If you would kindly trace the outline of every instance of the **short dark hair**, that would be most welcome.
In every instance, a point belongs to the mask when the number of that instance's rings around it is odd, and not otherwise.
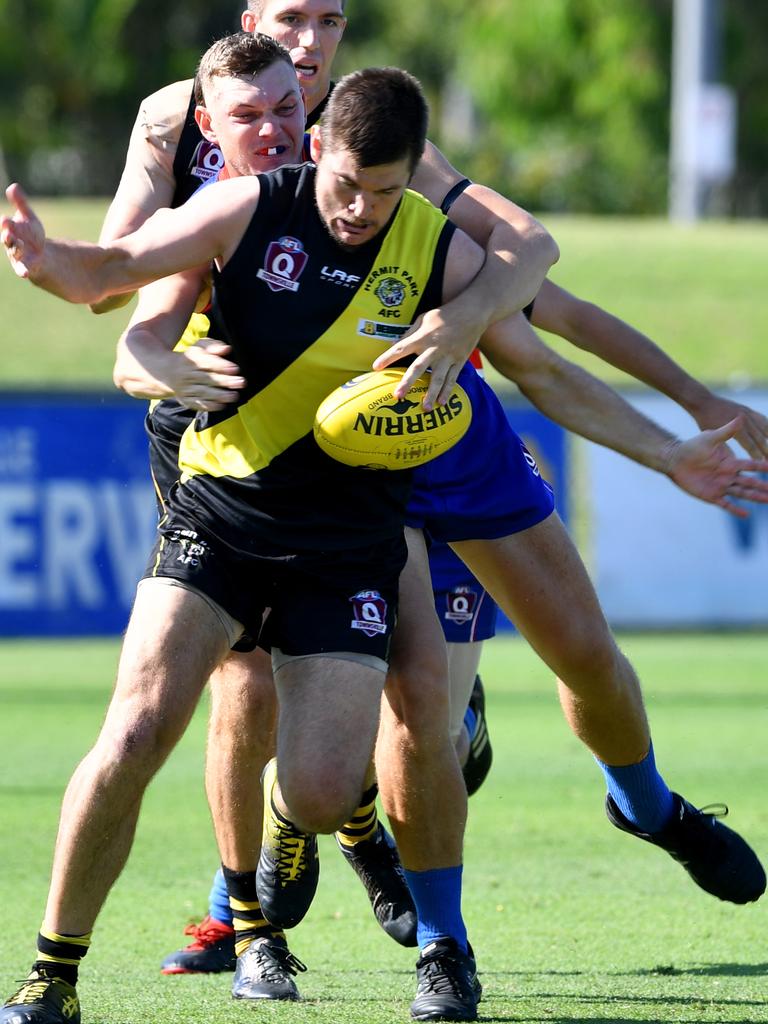
[[[259,18],[263,12],[265,0],[248,0],[247,7],[250,13]],[[344,11],[346,0],[340,0],[340,5],[343,11]]]
[[[256,76],[277,62],[283,61],[293,68],[289,52],[280,44],[269,36],[261,33],[239,32],[219,39],[205,52],[199,63],[195,80],[195,102],[200,105],[205,105],[204,90],[214,77],[229,77]]]
[[[371,167],[407,158],[413,172],[424,151],[428,120],[428,106],[419,81],[400,68],[385,67],[364,69],[345,76],[334,89],[320,123],[321,140],[324,148],[331,150],[346,149],[354,154],[360,167]]]

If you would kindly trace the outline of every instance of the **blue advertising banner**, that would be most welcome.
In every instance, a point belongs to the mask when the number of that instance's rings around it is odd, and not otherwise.
[[[116,394],[0,394],[0,636],[90,636],[119,634],[126,625],[136,585],[153,542],[156,520],[155,502],[147,467],[147,450],[143,427],[144,404]],[[567,516],[567,473],[565,433],[525,404],[508,407],[508,418],[538,461],[544,477],[555,486],[561,515]]]
[[[0,395],[0,636],[62,636],[107,635],[121,632],[126,624],[136,585],[152,542],[157,517],[147,467],[147,448],[143,430],[144,404],[116,395]]]

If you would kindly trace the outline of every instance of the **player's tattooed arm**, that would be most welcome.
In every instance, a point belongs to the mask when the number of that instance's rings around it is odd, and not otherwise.
[[[171,84],[145,98],[140,105],[130,138],[124,167],[118,188],[105,217],[98,242],[103,245],[134,232],[158,209],[170,207],[176,187],[173,164],[193,85],[192,79]],[[93,313],[104,313],[125,306],[134,295],[132,291],[109,296],[90,306]]]
[[[223,266],[237,247],[258,203],[259,185],[257,177],[244,177],[213,185],[202,194],[198,193],[179,209],[158,211],[135,232],[106,246],[46,238],[44,229],[19,185],[10,185],[5,194],[14,209],[13,216],[0,217],[0,239],[16,274],[55,295],[74,303],[91,303],[115,292],[130,290],[174,273],[195,267],[213,259]]]
[[[521,314],[491,327],[481,341],[481,349],[498,371],[516,383],[529,400],[546,415],[566,428],[668,476],[686,492],[705,501],[717,504],[740,518],[748,514],[733,499],[768,502],[768,482],[744,474],[768,469],[768,460],[739,460],[724,443],[735,436],[742,424],[738,418],[683,442],[639,412],[611,388],[584,370],[562,358],[540,340]]]
[[[219,410],[236,401],[245,382],[236,363],[229,359],[230,346],[208,337],[201,337],[181,350],[174,350],[185,328],[188,337],[193,325],[187,326],[190,314],[194,309],[201,286],[205,287],[206,267],[155,282],[140,291],[138,304],[128,327],[119,340],[113,375],[115,385],[133,397],[145,399],[174,398],[189,408],[207,411]]]
[[[689,374],[643,333],[597,305],[579,298],[547,279],[537,296],[531,320],[535,326],[554,334],[597,356],[673,399],[693,417],[701,429],[715,428],[737,417],[742,419],[736,439],[753,458],[768,457],[768,417],[742,404],[719,396]]]
[[[537,294],[550,268],[559,259],[559,250],[553,238],[540,222],[526,211],[498,193],[484,186],[470,183],[453,201],[448,212],[449,219],[486,250],[486,263],[474,286],[473,299],[485,309],[486,326],[528,305]],[[428,143],[412,182],[412,187],[439,207],[449,193],[465,179],[432,144]]]

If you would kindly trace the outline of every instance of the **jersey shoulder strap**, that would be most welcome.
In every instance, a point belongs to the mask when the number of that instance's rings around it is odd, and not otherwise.
[[[197,188],[200,184],[199,179],[190,184],[190,167],[202,138],[194,116],[196,107],[195,91],[193,87],[186,114],[173,163],[173,172],[176,184],[171,206],[175,208],[183,204]]]

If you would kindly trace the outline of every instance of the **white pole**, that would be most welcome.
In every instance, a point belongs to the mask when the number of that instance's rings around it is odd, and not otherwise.
[[[674,11],[669,200],[669,215],[672,220],[692,222],[698,219],[701,213],[702,191],[697,164],[698,140],[698,113],[703,73],[704,41],[704,0],[674,0]]]

